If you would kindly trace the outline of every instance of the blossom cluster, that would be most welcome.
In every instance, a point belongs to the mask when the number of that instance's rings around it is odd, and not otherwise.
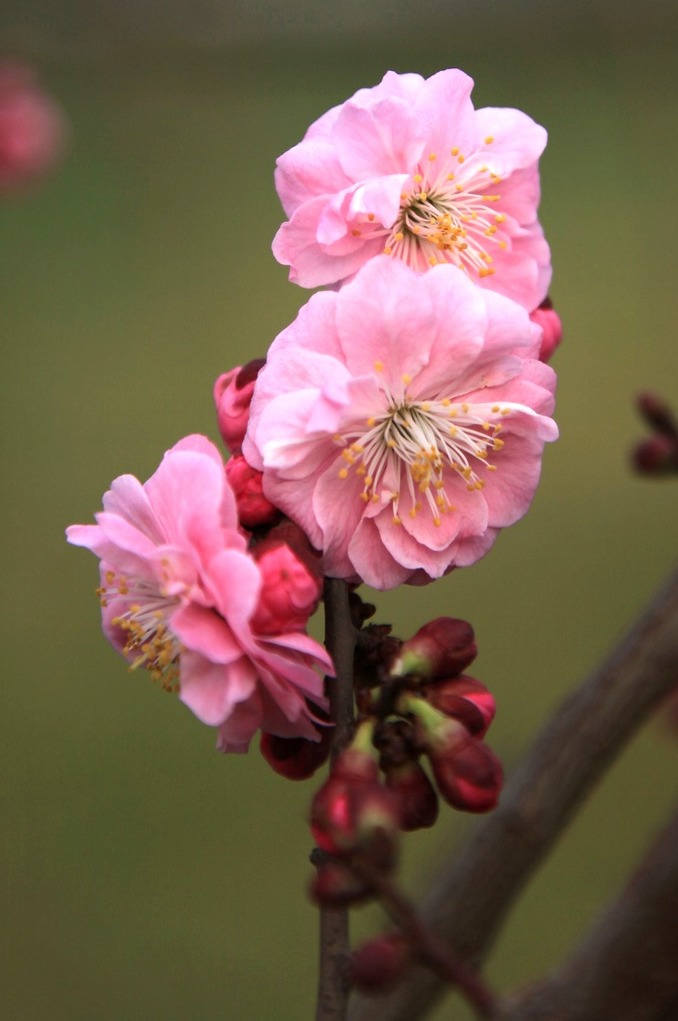
[[[303,140],[279,158],[274,180],[286,215],[272,248],[298,285],[329,288],[314,294],[270,346],[267,357],[225,372],[213,386],[219,431],[230,456],[226,462],[205,437],[190,436],[174,446],[145,485],[128,475],[114,481],[96,525],[70,527],[67,537],[101,557],[103,631],[134,667],[144,667],[207,724],[217,727],[222,750],[243,750],[259,728],[264,756],[283,776],[308,776],[328,752],[323,673],[332,676],[331,658],[305,631],[320,598],[322,576],[386,590],[404,583],[422,585],[485,556],[500,532],[527,512],[538,482],[544,445],[558,436],[553,418],[555,374],[547,363],[561,337],[560,322],[549,300],[550,254],[538,219],[539,159],[547,139],[544,129],[518,110],[473,107],[471,78],[455,69],[429,77],[388,72],[379,84],[356,94],[312,123]],[[402,696],[391,708],[412,730],[406,780],[421,782],[417,755],[427,754],[442,796],[461,807],[483,810],[495,802],[501,770],[481,741],[486,725],[487,690],[457,677],[451,695],[432,671],[436,684]]]

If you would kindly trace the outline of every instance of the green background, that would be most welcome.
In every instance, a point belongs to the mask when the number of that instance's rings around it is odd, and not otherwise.
[[[146,479],[167,447],[189,431],[216,436],[210,387],[216,374],[262,353],[307,298],[269,254],[281,215],[271,176],[276,156],[299,140],[312,119],[392,68],[424,73],[459,65],[476,79],[475,104],[521,107],[549,129],[540,214],[554,254],[553,297],[566,327],[558,354],[560,441],[546,451],[542,484],[526,520],[505,533],[485,561],[426,588],[377,595],[378,619],[392,621],[404,637],[433,615],[453,614],[473,621],[481,651],[473,672],[491,687],[500,705],[490,740],[509,768],[563,694],[598,661],[668,571],[675,550],[676,484],[639,480],[628,471],[628,449],[643,432],[632,407],[636,390],[655,387],[677,402],[675,320],[677,127],[672,4],[653,3],[639,11],[625,4],[513,4],[507,1],[455,19],[454,3],[413,20],[402,4],[378,25],[322,29],[286,21],[284,5],[255,6],[251,33],[189,44],[177,31],[107,36],[103,20],[89,50],[75,30],[66,42],[47,44],[50,6],[38,8],[40,33],[14,29],[8,41],[35,62],[71,120],[71,147],[63,168],[40,190],[0,206],[2,361],[2,800],[2,1014],[12,1021],[126,1021],[218,1021],[223,1018],[300,1021],[314,1012],[316,917],[305,897],[310,840],[305,821],[314,782],[290,785],[270,772],[257,755],[224,758],[214,751],[214,734],[140,673],[131,675],[100,635],[95,558],[63,542],[65,525],[90,520],[112,478],[125,471]],[[661,719],[646,726],[574,823],[509,920],[488,970],[499,989],[522,983],[557,961],[617,887],[675,798],[675,737]],[[471,824],[449,809],[434,831],[405,839],[404,878],[415,895]],[[378,910],[356,913],[355,934],[376,929]],[[435,1019],[471,1016],[453,995]]]

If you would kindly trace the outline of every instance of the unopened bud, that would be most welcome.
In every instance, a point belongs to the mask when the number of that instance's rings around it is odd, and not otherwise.
[[[404,642],[391,668],[391,676],[400,677],[410,674],[423,677],[451,677],[463,671],[473,660],[477,654],[473,628],[468,622],[448,617],[440,617],[422,626],[413,637]]]
[[[653,392],[642,392],[637,397],[636,401],[639,412],[645,421],[654,431],[667,436],[678,437],[678,425],[671,408],[665,399]]]
[[[305,630],[309,618],[317,608],[321,592],[318,579],[286,544],[269,545],[265,542],[254,547],[253,554],[261,572],[262,584],[257,607],[250,623],[255,633],[273,635]]]
[[[429,778],[418,761],[411,759],[401,765],[388,769],[385,774],[385,787],[396,799],[400,809],[401,829],[407,832],[432,826],[436,821],[438,814],[438,798]]]
[[[249,465],[243,455],[234,455],[226,462],[225,469],[227,478],[235,497],[239,521],[244,528],[251,529],[270,524],[282,513],[263,495],[263,474]]]
[[[265,363],[265,359],[255,359],[241,367],[237,367],[218,377],[214,385],[213,393],[217,414],[218,427],[226,447],[235,454],[240,452],[247,427],[251,402],[255,383],[259,372]]]
[[[357,877],[347,868],[338,862],[330,861],[319,866],[316,873],[311,882],[309,892],[314,902],[320,905],[330,907],[340,907],[363,902],[372,896],[372,890],[367,882]]]
[[[472,735],[483,738],[495,715],[496,703],[488,689],[481,682],[463,675],[448,680],[434,681],[426,687],[425,696],[428,702],[441,712],[463,723]]]
[[[32,69],[17,61],[0,62],[0,197],[13,192],[42,177],[61,160],[64,150],[67,131],[65,118],[60,108],[41,88]]]
[[[359,851],[370,858],[374,866],[386,871],[391,869],[395,863],[400,817],[398,805],[395,799],[379,782],[376,762],[368,755],[351,748],[344,752],[337,758],[330,777],[315,795],[311,808],[311,828],[318,847],[325,852],[339,857],[349,855]]]
[[[488,811],[496,805],[503,781],[502,765],[492,751],[478,739],[471,736],[464,724],[441,713],[422,698],[412,695],[403,695],[399,706],[401,710],[414,716],[422,748],[429,759],[440,795],[452,806],[465,811],[478,812]]]
[[[453,741],[447,749],[440,748],[430,751],[429,756],[435,779],[440,793],[447,803],[460,810],[478,813],[489,811],[497,804],[503,781],[503,770],[499,759],[484,743],[467,735],[463,741]]]
[[[633,451],[632,456],[634,467],[641,474],[657,476],[675,474],[678,470],[678,438],[667,435],[657,433],[637,444]]]
[[[315,742],[303,737],[286,738],[262,732],[261,736],[260,749],[264,758],[274,771],[285,778],[293,780],[303,780],[309,778],[328,759],[332,731],[331,727],[319,728],[319,740]]]
[[[542,338],[539,359],[543,362],[548,362],[559,345],[562,339],[562,324],[559,316],[553,308],[551,300],[547,296],[538,308],[533,311],[530,316],[531,321],[542,328]]]
[[[365,993],[383,993],[392,988],[405,972],[412,958],[411,950],[405,938],[397,932],[383,934],[364,943],[352,953],[349,962],[349,977],[352,985]]]

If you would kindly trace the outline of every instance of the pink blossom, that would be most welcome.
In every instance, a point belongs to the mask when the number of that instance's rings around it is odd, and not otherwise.
[[[276,187],[288,220],[281,226],[273,242],[273,253],[280,263],[290,266],[290,280],[308,288],[345,281],[377,253],[384,252],[420,271],[443,262],[460,267],[477,283],[515,299],[529,311],[537,307],[546,295],[551,273],[549,251],[536,215],[540,194],[538,161],[546,143],[546,131],[522,112],[507,108],[474,109],[470,96],[474,81],[458,69],[440,71],[427,80],[416,74],[387,73],[379,85],[362,90],[312,123],[303,140],[277,160]]]
[[[243,455],[263,474],[265,495],[303,528],[313,546],[323,551],[325,573],[387,589],[406,581],[420,583],[476,561],[491,547],[500,529],[517,521],[529,507],[539,478],[544,443],[557,437],[557,427],[550,418],[556,374],[538,359],[541,333],[521,306],[493,292],[480,290],[453,267],[443,264],[422,275],[386,257],[376,257],[344,288],[314,294],[293,323],[275,339],[256,385]]]
[[[9,61],[0,64],[0,196],[10,192],[41,176],[55,165],[62,155],[66,130],[64,117],[59,107],[39,86],[32,70],[19,62]]]
[[[269,543],[265,541],[253,550],[263,581],[259,603],[251,623],[259,634],[273,634],[304,629],[309,618],[317,608],[321,593],[322,583],[318,574],[313,573],[297,556],[290,547],[283,543]]]
[[[134,668],[143,667],[167,690],[178,690],[180,699],[206,724],[219,728],[218,747],[224,751],[244,751],[257,728],[285,737],[319,738],[308,702],[325,709],[320,670],[331,674],[333,665],[324,649],[301,631],[301,614],[278,631],[259,631],[256,622],[265,598],[265,574],[248,552],[246,536],[239,529],[234,496],[228,486],[220,453],[204,436],[186,437],[167,452],[156,472],[143,485],[130,474],[117,478],[103,498],[103,511],[96,516],[97,525],[73,525],[67,531],[68,541],[91,549],[101,560],[101,602],[104,633]]]
[[[223,441],[230,452],[234,454],[240,453],[241,445],[246,431],[252,394],[258,373],[265,363],[265,359],[255,359],[243,366],[239,366],[219,376],[214,384],[213,393],[217,414],[218,425]]]

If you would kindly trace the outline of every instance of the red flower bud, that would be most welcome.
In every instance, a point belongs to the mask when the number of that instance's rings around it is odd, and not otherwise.
[[[41,88],[32,69],[17,61],[0,62],[0,198],[42,177],[60,161],[63,155],[67,133],[65,117],[55,102]]]
[[[272,523],[282,513],[263,495],[263,474],[250,466],[242,455],[234,455],[226,462],[225,469],[227,478],[236,500],[239,521],[246,528],[251,529]]]
[[[634,467],[641,474],[656,476],[674,474],[678,471],[678,438],[658,433],[637,444],[632,453]]]
[[[311,828],[318,847],[327,853],[341,857],[358,852],[369,854],[376,867],[390,870],[395,862],[400,816],[397,800],[379,783],[377,765],[369,755],[354,748],[349,748],[337,758],[330,777],[315,795],[311,808]]]
[[[480,682],[470,677],[463,675],[447,680],[435,681],[426,687],[425,696],[428,702],[441,712],[463,723],[471,734],[480,738],[484,736],[494,717],[496,709],[495,700],[487,688]]]
[[[260,746],[261,753],[272,769],[280,775],[292,780],[303,780],[309,778],[328,759],[332,731],[331,727],[319,728],[320,741],[314,742],[302,737],[286,738],[262,732]]]
[[[352,985],[366,993],[383,993],[393,987],[404,973],[410,963],[412,955],[409,945],[403,936],[397,932],[383,934],[364,943],[352,953],[349,963],[349,977]]]
[[[503,770],[499,759],[484,743],[467,735],[461,739],[458,734],[446,747],[439,745],[428,752],[435,779],[440,793],[447,803],[460,810],[479,813],[488,811],[496,806],[503,782]]]
[[[309,892],[313,901],[321,906],[335,907],[346,906],[363,902],[371,897],[372,893],[371,887],[339,862],[330,861],[319,866],[316,873],[311,882]]]
[[[241,367],[237,367],[218,377],[214,385],[213,393],[217,414],[218,427],[226,447],[234,454],[240,453],[247,426],[251,401],[255,383],[259,372],[265,363],[265,359],[256,359]]]
[[[404,763],[387,770],[385,776],[385,786],[395,797],[399,805],[401,818],[401,829],[408,832],[432,826],[436,821],[438,814],[438,798],[429,778],[417,760],[412,759]]]
[[[473,628],[470,624],[464,621],[447,617],[440,617],[426,624],[411,638],[404,642],[391,668],[391,676],[400,677],[410,674],[426,677],[445,677],[457,675],[470,664],[477,654]]]

